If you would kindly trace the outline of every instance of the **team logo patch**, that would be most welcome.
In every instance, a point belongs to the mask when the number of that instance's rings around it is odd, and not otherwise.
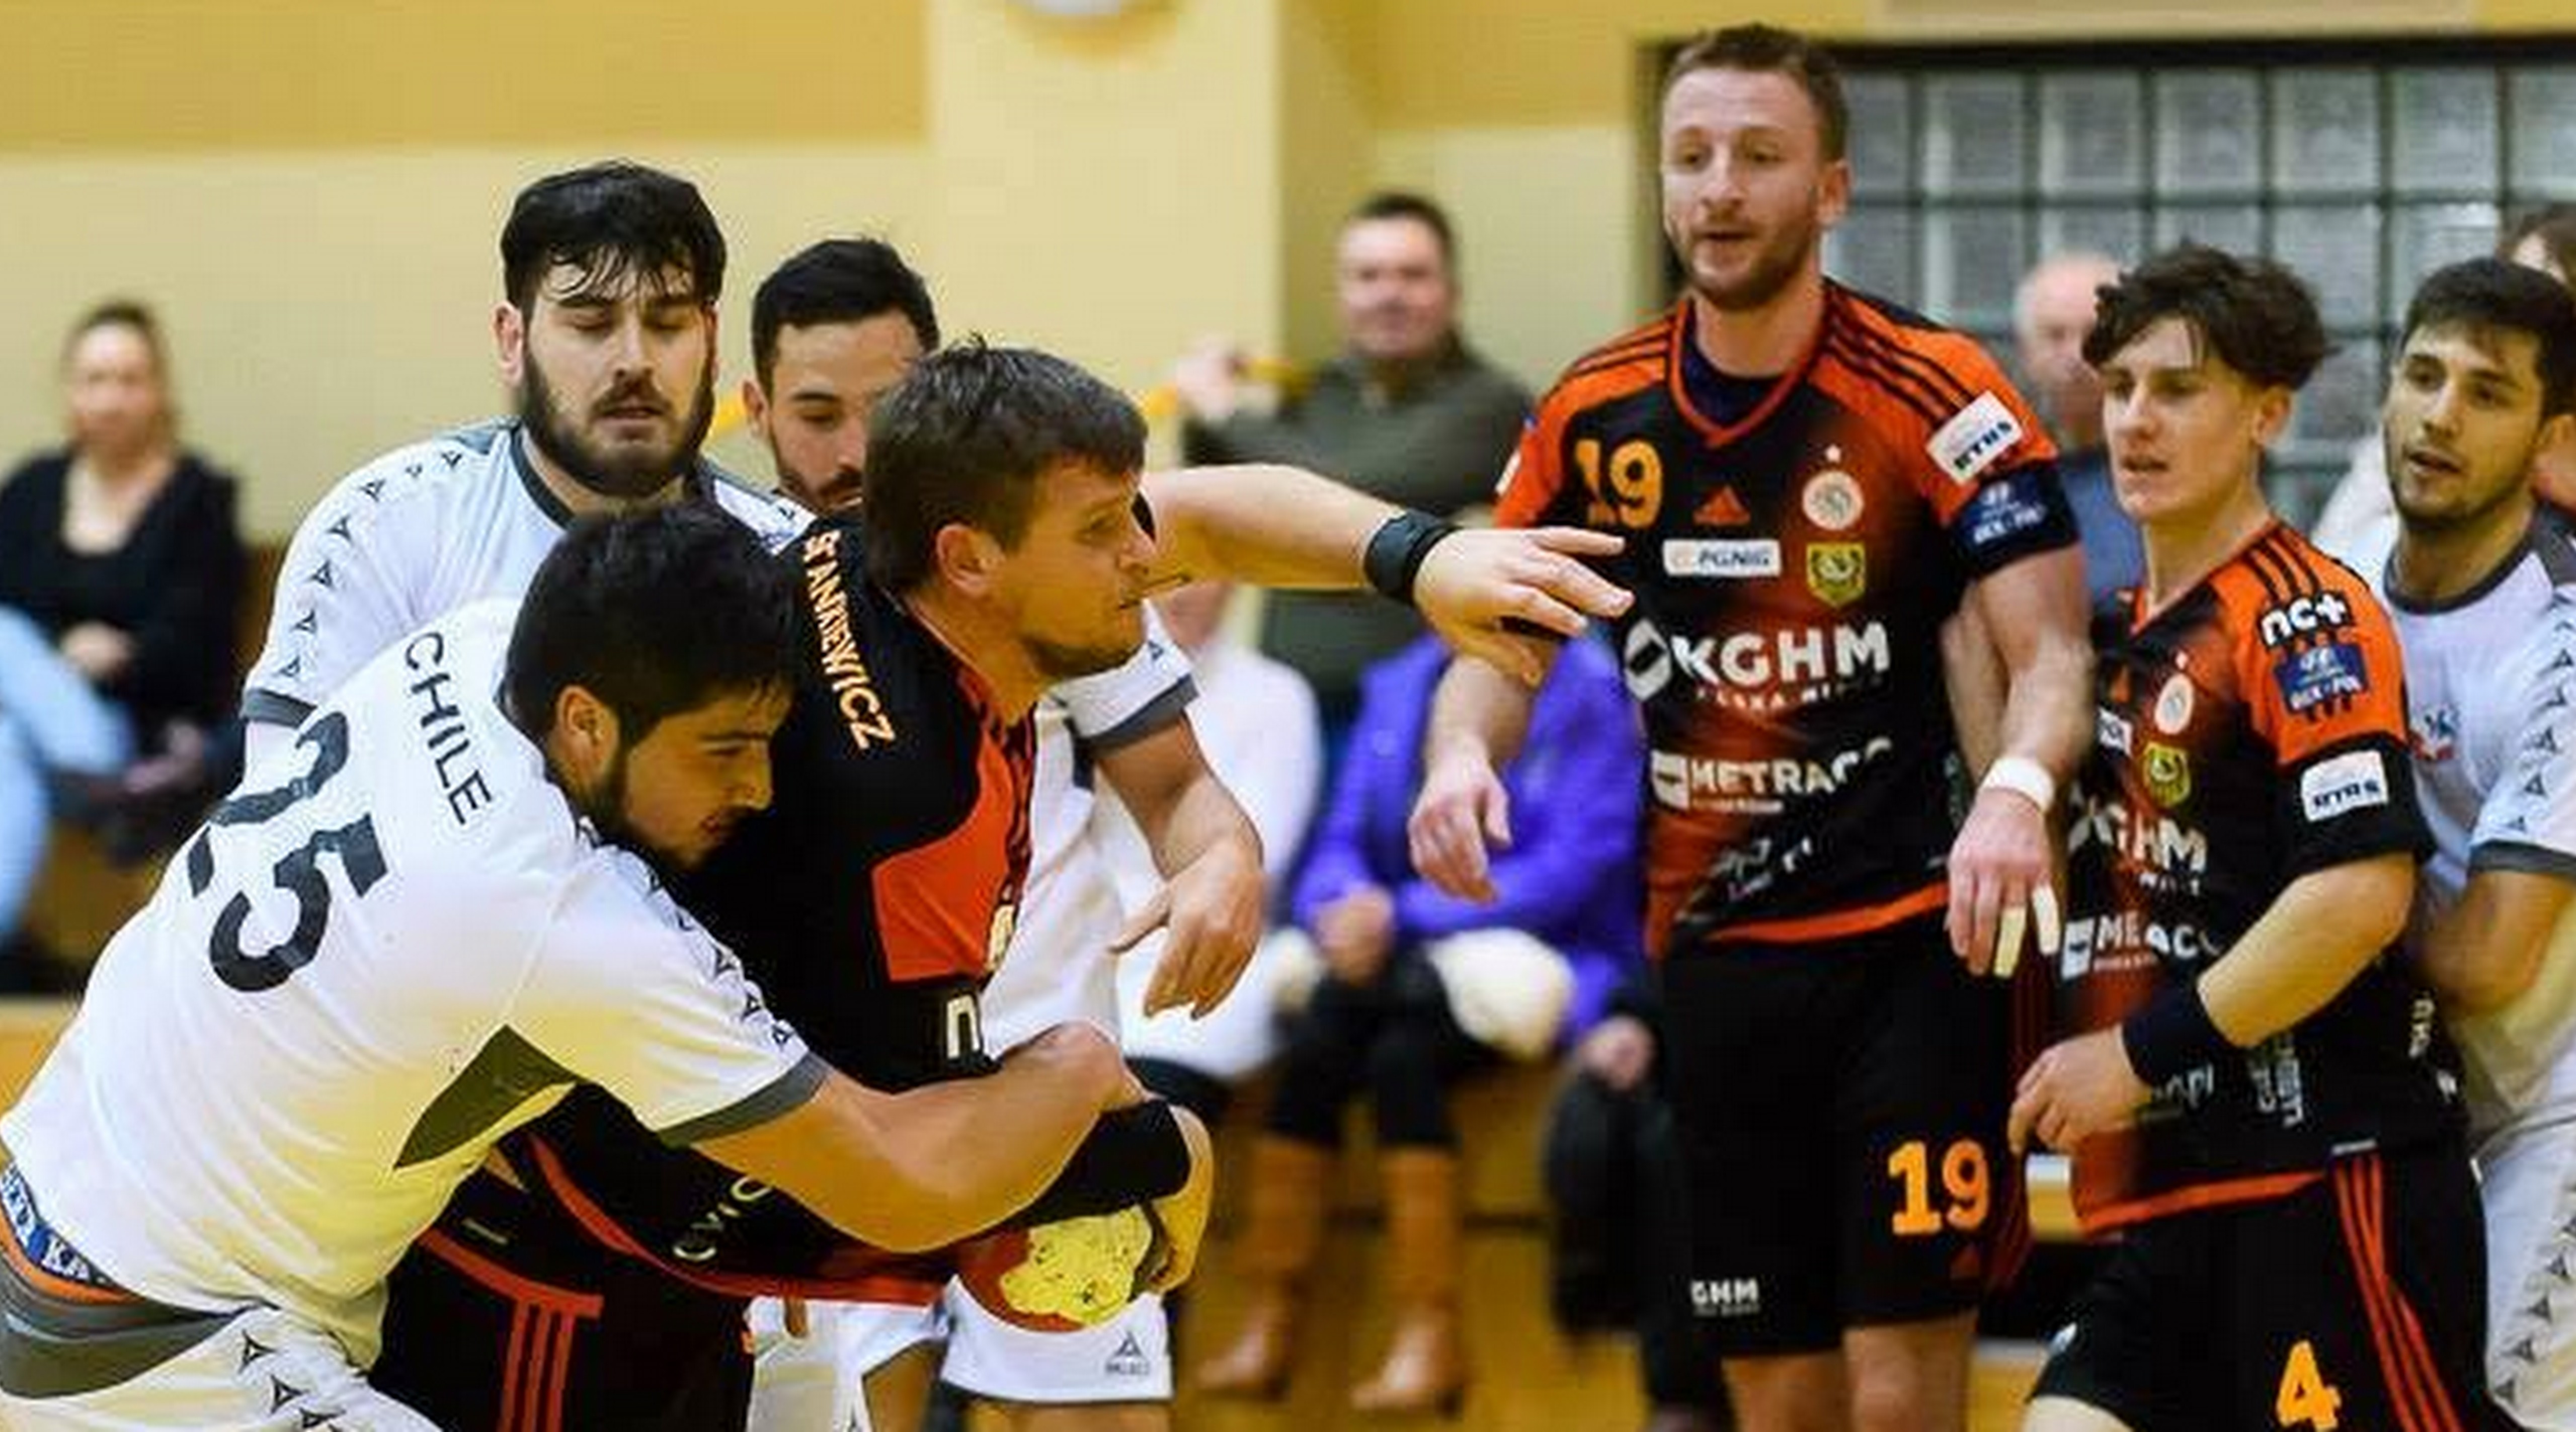
[[[1858,542],[1816,542],[1805,547],[1805,577],[1807,586],[1816,597],[1834,607],[1847,606],[1865,594],[1867,587],[1866,547]]]
[[[1826,532],[1847,531],[1859,521],[1865,508],[1865,501],[1859,481],[1846,471],[1829,469],[1812,477],[1804,487],[1801,499],[1802,511],[1809,521]]]
[[[2273,672],[2285,706],[2293,714],[2307,714],[2331,702],[2356,697],[2370,690],[2366,662],[2360,646],[2346,642],[2337,642],[2286,652],[2276,663]]]
[[[2415,714],[2410,726],[2410,742],[2414,757],[2430,765],[2448,761],[2456,747],[2457,713],[2454,707],[2446,705]],[[2549,740],[2550,733],[2544,730],[2540,739]]]
[[[2123,756],[2129,755],[2134,747],[2134,730],[2130,721],[2118,713],[2107,708],[2097,708],[2096,736],[2098,744],[2104,749]]]
[[[2182,733],[2190,724],[2196,705],[2195,688],[2188,677],[2178,672],[2172,675],[2160,691],[2153,708],[2153,723],[2160,733],[2173,735]]]
[[[2181,749],[2163,743],[2150,741],[2143,748],[2140,766],[2150,797],[2161,807],[2169,809],[2187,802],[2192,794],[2192,779],[2188,758]]]
[[[2365,749],[2316,763],[2301,774],[2300,789],[2303,810],[2308,821],[2319,822],[2364,809],[2387,805],[2391,790],[2383,754]]]
[[[1662,544],[1662,565],[1666,575],[1678,578],[1743,579],[1778,577],[1782,571],[1780,543],[1775,539],[1724,540],[1668,539]]]
[[[1983,473],[2024,438],[2024,428],[2009,407],[1992,392],[1984,392],[1964,407],[1930,437],[1925,449],[1953,481],[1964,485]]]

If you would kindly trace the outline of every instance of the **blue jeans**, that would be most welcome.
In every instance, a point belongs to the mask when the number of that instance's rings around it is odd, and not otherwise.
[[[50,774],[110,775],[126,767],[134,758],[134,735],[127,713],[95,691],[81,673],[63,660],[41,628],[15,607],[0,606],[0,941],[16,933],[30,891],[42,865],[52,818],[46,780]]]

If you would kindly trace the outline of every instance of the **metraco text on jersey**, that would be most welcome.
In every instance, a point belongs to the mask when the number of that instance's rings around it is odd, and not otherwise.
[[[855,745],[861,750],[895,739],[896,731],[860,653],[852,631],[838,557],[842,531],[826,529],[805,537],[803,548],[807,593],[816,621],[821,665],[829,679],[838,711]]]

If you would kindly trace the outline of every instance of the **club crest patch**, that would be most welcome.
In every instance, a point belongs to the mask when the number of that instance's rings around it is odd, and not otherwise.
[[[1837,608],[1847,606],[1861,598],[1867,591],[1866,547],[1859,542],[1818,542],[1807,544],[1805,551],[1805,577],[1808,588],[1818,599]]]

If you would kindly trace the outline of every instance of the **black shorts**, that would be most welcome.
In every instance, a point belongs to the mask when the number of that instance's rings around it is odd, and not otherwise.
[[[1718,947],[1665,961],[1672,1096],[1691,1193],[1691,1300],[1728,1356],[1830,1351],[1846,1328],[1930,1320],[1974,1308],[1984,1291],[1992,1236],[2004,1222],[2009,1189],[2001,1138],[2008,1093],[2008,1008],[2003,984],[1967,975],[1934,917],[1827,945]]]
[[[2482,1382],[2485,1318],[2482,1214],[2470,1162],[2456,1141],[2403,1152],[2363,1154],[2339,1161],[2319,1181],[2285,1197],[2169,1215],[2129,1229],[2056,1336],[2033,1396],[2067,1398],[2107,1412],[2139,1432],[2204,1432],[2234,1428],[2315,1432],[2335,1428],[2396,1432],[2505,1432],[2514,1425],[2491,1404]]]
[[[482,1171],[461,1187],[437,1225],[415,1245],[392,1276],[382,1355],[368,1376],[371,1383],[451,1432],[738,1432],[747,1418],[752,1366],[742,1300],[695,1288],[596,1242],[560,1213]]]

